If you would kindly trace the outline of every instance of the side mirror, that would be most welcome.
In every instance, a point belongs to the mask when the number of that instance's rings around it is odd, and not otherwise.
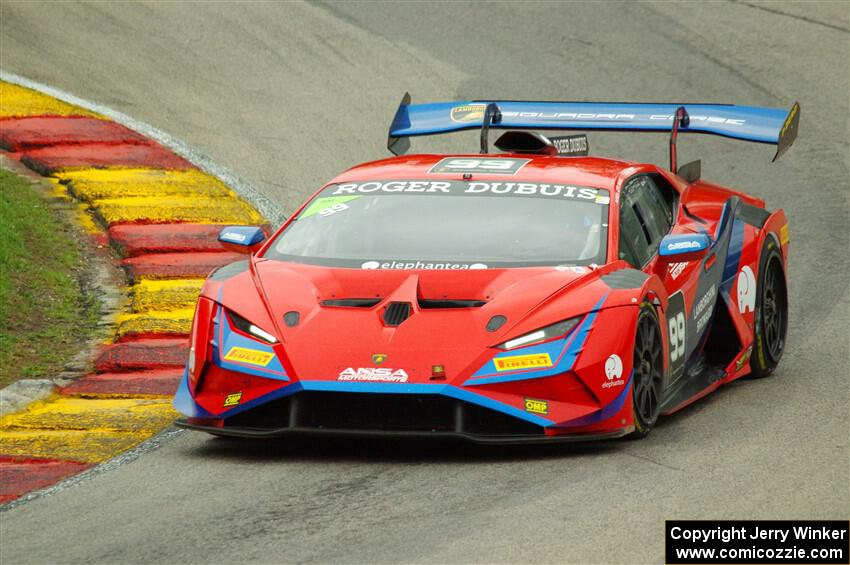
[[[234,252],[246,254],[250,254],[258,250],[261,245],[266,238],[266,236],[262,228],[254,226],[228,226],[221,230],[218,237],[218,241],[227,249]]]
[[[702,234],[678,234],[674,235],[668,235],[663,238],[660,243],[659,252],[660,257],[668,261],[685,262],[700,259],[706,255],[712,243],[711,239],[708,235]]]

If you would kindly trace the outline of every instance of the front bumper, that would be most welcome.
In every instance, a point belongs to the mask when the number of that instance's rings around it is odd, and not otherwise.
[[[484,444],[527,444],[561,442],[576,442],[617,438],[629,433],[628,429],[607,430],[591,434],[552,433],[551,429],[478,405],[454,398],[431,394],[387,394],[302,391],[293,395],[278,399],[224,419],[181,419],[176,422],[177,427],[207,432],[214,435],[247,438],[270,438],[288,436],[374,437],[408,439],[457,439]]]

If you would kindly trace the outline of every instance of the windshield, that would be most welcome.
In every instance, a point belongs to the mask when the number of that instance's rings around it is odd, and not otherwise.
[[[510,182],[407,180],[342,183],[330,185],[315,197],[278,237],[266,254],[267,258],[314,264],[358,268],[405,269],[473,269],[546,265],[586,265],[605,262],[609,193],[603,189],[565,185]]]

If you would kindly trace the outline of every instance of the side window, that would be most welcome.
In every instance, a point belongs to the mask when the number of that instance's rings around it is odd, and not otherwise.
[[[640,268],[650,259],[649,246],[645,234],[635,213],[632,207],[624,207],[621,203],[620,220],[619,243],[619,258],[623,259],[636,268]]]
[[[669,232],[673,222],[672,203],[673,199],[672,188],[664,187],[668,191],[663,191],[649,175],[641,175],[628,180],[621,191],[620,208],[620,258],[624,259],[637,268],[643,267],[656,251],[662,238]]]

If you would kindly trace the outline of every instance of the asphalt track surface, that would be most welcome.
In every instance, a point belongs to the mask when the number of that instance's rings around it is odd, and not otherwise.
[[[746,190],[787,211],[791,222],[791,318],[788,350],[772,379],[738,382],[661,423],[649,438],[582,447],[481,449],[459,444],[361,442],[251,443],[213,439],[199,434],[176,434],[137,459],[0,514],[3,562],[466,562],[662,562],[664,519],[767,518],[848,518],[850,507],[848,451],[849,351],[848,93],[850,8],[846,2],[754,5],[739,2],[704,4],[267,4],[38,4],[2,2],[0,67],[114,108],[174,135],[254,185],[288,212],[330,176],[358,162],[384,156],[387,124],[405,89],[417,100],[485,98],[725,102],[788,107],[799,99],[803,114],[797,144],[777,163],[770,164],[773,148],[705,137],[680,137],[680,162],[702,157],[704,178]],[[667,142],[663,136],[591,135],[592,153],[665,163]],[[415,149],[475,147],[474,137],[460,135],[448,141],[416,142]]]

